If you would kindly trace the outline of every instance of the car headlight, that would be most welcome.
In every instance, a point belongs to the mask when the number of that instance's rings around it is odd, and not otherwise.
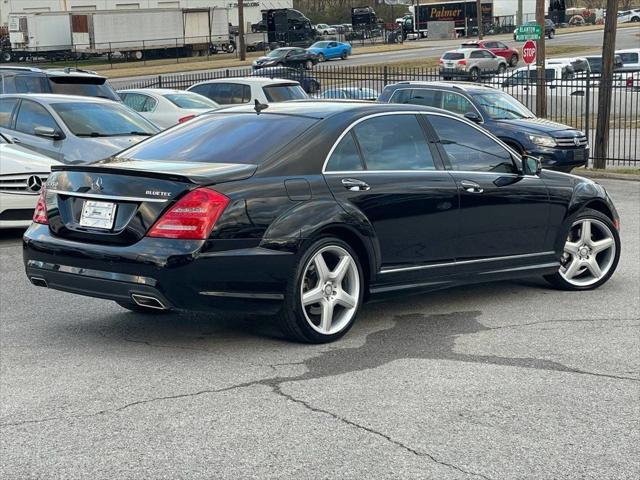
[[[530,141],[535,144],[544,147],[556,147],[557,145],[556,141],[553,137],[546,135],[542,135],[528,134],[527,136]]]

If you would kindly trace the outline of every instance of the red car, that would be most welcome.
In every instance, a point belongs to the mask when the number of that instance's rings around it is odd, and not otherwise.
[[[505,58],[509,66],[514,67],[516,66],[519,60],[519,53],[517,49],[508,46],[502,42],[498,41],[484,40],[479,41],[467,42],[462,44],[462,48],[484,48],[489,50],[497,56]]]

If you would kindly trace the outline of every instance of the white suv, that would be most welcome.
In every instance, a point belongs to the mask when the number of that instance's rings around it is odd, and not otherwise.
[[[499,57],[487,49],[479,48],[460,48],[460,49],[448,51],[443,54],[439,61],[439,67],[440,75],[446,80],[450,80],[454,78],[462,78],[477,82],[484,76],[490,76],[496,74],[503,75],[507,68],[507,62],[503,57]]]
[[[257,100],[263,104],[309,98],[299,83],[295,81],[255,77],[240,77],[236,78],[224,78],[205,81],[193,85],[186,90],[205,96],[220,105],[246,104]]]

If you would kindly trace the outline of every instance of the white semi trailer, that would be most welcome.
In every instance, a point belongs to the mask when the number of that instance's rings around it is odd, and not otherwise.
[[[9,15],[11,49],[14,58],[29,56],[55,57],[81,55],[98,55],[115,52],[134,59],[166,53],[186,55],[195,55],[213,51],[235,51],[235,43],[230,39],[228,23],[228,8],[202,8],[198,9],[150,9],[28,13]]]

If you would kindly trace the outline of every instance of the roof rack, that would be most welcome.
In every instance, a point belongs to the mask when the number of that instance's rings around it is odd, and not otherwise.
[[[6,65],[8,66],[0,65],[0,70],[7,70],[26,71],[39,72],[43,71],[41,69],[36,67],[18,66]]]
[[[88,74],[97,75],[97,72],[89,70],[82,69],[75,67],[66,67],[62,68],[58,67],[53,67],[55,68],[50,68],[46,70],[49,71],[62,71],[67,74],[72,73],[84,73]]]

